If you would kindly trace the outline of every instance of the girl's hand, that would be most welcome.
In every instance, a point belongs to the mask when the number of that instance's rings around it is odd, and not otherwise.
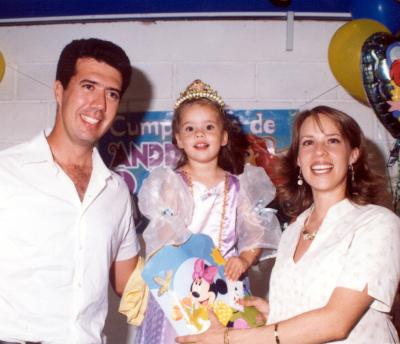
[[[224,268],[226,278],[232,281],[237,281],[243,273],[247,271],[249,264],[244,258],[240,257],[230,257],[226,263],[225,266],[225,270]]]
[[[208,314],[211,324],[208,330],[202,334],[177,337],[174,341],[178,343],[199,344],[224,344],[224,333],[226,329],[218,320],[216,316],[211,309]]]
[[[266,321],[268,319],[269,311],[269,305],[268,301],[264,299],[259,297],[252,296],[247,298],[239,300],[239,303],[244,306],[251,306],[255,307],[264,317]]]

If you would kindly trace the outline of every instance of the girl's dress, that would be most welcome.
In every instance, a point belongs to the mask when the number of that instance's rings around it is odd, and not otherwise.
[[[156,168],[144,182],[139,194],[139,206],[141,213],[151,220],[143,235],[146,245],[146,257],[150,257],[154,253],[167,244],[179,245],[185,242],[192,233],[201,233],[209,235],[226,259],[232,256],[238,256],[240,252],[258,248],[264,248],[262,258],[271,257],[276,251],[280,237],[281,231],[279,223],[272,210],[264,207],[275,197],[275,189],[265,172],[262,168],[246,165],[244,173],[238,177],[227,173],[225,181],[221,181],[218,185],[209,189],[203,184],[191,181],[184,173],[165,168]],[[138,328],[135,343],[142,344],[175,343],[176,334],[151,294],[142,327]]]
[[[295,263],[293,257],[305,219],[309,216],[311,208],[303,212],[283,233],[270,281],[270,310],[268,322],[272,324],[321,307],[326,305],[335,288],[340,287],[361,291],[367,286],[369,295],[375,299],[345,340],[330,343],[350,343],[354,344],[375,343],[399,343],[399,339],[389,316],[400,278],[400,219],[388,209],[374,205],[359,206],[345,199],[330,208],[316,236],[307,252]]]

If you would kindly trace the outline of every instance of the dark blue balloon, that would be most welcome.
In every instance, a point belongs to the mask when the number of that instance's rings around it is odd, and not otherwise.
[[[376,20],[384,25],[394,34],[400,31],[400,0],[351,0],[350,9],[353,19],[359,19],[363,18]]]
[[[391,134],[395,138],[400,140],[400,111],[397,110],[399,102],[395,94],[400,87],[393,74],[398,72],[394,68],[396,61],[400,61],[400,41],[390,34],[382,32],[377,32],[371,36],[364,42],[361,53],[361,66],[364,89],[368,98],[370,104],[378,118],[384,126]]]

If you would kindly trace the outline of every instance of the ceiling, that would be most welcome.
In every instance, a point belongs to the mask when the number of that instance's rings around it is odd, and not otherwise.
[[[31,22],[61,21],[78,20],[83,21],[87,20],[143,18],[166,18],[221,17],[263,16],[267,17],[282,16],[291,10],[297,15],[315,17],[350,17],[350,0],[225,0],[102,0],[0,0],[0,24],[11,24]],[[287,7],[287,2],[291,2]]]

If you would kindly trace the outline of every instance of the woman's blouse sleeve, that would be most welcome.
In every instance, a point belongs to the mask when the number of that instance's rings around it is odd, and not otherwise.
[[[281,230],[279,222],[275,214],[275,210],[265,207],[275,198],[275,188],[268,176],[262,168],[246,164],[243,174],[239,176],[240,189],[239,194],[237,216],[237,225],[236,229],[238,237],[238,248],[239,252],[257,248],[264,248],[261,259],[270,257],[275,255],[281,235]]]
[[[337,286],[362,291],[367,286],[368,294],[375,299],[371,307],[379,311],[386,312],[390,312],[399,282],[400,274],[400,219],[393,213],[385,208],[373,206],[372,210],[367,212],[360,221],[345,258],[344,267],[339,279]]]
[[[189,190],[180,176],[170,169],[160,167],[153,170],[143,184],[138,195],[140,212],[150,221],[143,234],[146,250],[146,259],[167,244],[179,245],[186,241],[189,237],[191,233],[187,228],[191,220],[193,209],[193,201]]]

